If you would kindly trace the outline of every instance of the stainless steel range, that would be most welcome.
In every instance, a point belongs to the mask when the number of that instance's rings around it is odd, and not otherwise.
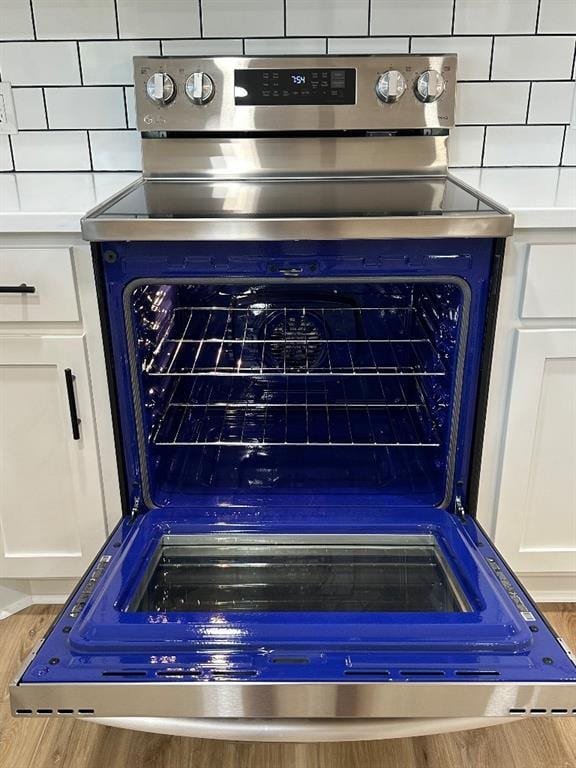
[[[513,229],[510,213],[448,175],[447,141],[454,119],[456,56],[393,55],[307,58],[135,58],[136,99],[144,169],[142,178],[85,216],[83,234],[91,240],[102,316],[124,515],[57,620],[11,685],[12,712],[17,716],[44,715],[231,718],[424,718],[560,714],[576,713],[576,665],[474,518],[504,241]]]

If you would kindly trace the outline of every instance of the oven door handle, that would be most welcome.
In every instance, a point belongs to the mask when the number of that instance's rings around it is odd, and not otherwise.
[[[70,415],[72,434],[73,440],[80,440],[80,428],[81,420],[78,416],[78,412],[74,388],[75,377],[70,368],[66,368],[64,371]]]

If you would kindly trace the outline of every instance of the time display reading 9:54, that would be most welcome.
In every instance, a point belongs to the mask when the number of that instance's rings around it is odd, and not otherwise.
[[[306,77],[304,74],[292,73],[291,76],[292,83],[295,85],[305,85],[306,83]]]

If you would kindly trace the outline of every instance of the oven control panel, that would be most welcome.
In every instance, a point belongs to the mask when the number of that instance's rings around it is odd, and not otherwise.
[[[393,55],[302,57],[135,57],[134,66],[138,128],[143,132],[173,131],[184,132],[213,131],[232,132],[247,131],[388,130],[448,128],[453,126],[456,76],[456,55]]]
[[[286,69],[279,66],[272,69],[235,69],[234,74],[234,97],[236,106],[246,105],[250,106],[261,105],[354,105],[356,97],[356,70],[352,68],[328,68],[310,69],[306,68]]]

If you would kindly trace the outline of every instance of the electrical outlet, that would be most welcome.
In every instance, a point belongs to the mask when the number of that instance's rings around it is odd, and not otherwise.
[[[18,132],[17,122],[14,102],[12,92],[11,84],[6,82],[0,82],[0,134],[14,134]]]

